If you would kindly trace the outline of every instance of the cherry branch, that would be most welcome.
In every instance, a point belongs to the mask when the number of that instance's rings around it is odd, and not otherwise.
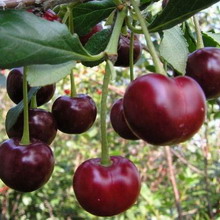
[[[0,10],[3,9],[3,10],[8,9],[22,9],[29,8],[33,7],[37,5],[42,5],[42,6],[45,10],[49,8],[53,8],[58,5],[70,3],[81,3],[85,1],[86,0],[0,0]]]
[[[178,219],[181,220],[183,219],[182,212],[182,210],[180,200],[180,194],[177,186],[174,170],[172,159],[172,154],[171,150],[169,146],[166,146],[165,149],[168,166],[169,172],[169,178],[172,185],[173,190],[175,199],[176,206],[178,213]]]

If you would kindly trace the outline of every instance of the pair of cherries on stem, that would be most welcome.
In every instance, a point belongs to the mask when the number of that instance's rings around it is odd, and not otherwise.
[[[123,98],[115,102],[112,107],[110,115],[112,125],[114,129],[122,138],[135,140],[139,138],[153,145],[173,145],[187,140],[193,136],[199,129],[204,122],[206,111],[206,99],[218,98],[220,94],[220,49],[216,48],[207,47],[197,50],[188,56],[186,71],[186,76],[182,76],[171,78],[155,73],[148,74],[138,77],[130,83],[125,93]]]

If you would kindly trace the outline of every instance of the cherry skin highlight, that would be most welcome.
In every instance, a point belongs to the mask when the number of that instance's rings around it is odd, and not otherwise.
[[[132,140],[138,140],[139,138],[134,134],[130,128],[129,128],[124,116],[123,105],[123,100],[122,98],[118,100],[112,105],[110,113],[110,120],[113,128],[118,135],[125,139]]]
[[[33,139],[37,139],[48,144],[51,144],[55,137],[57,132],[57,128],[56,121],[52,113],[42,109],[29,109],[29,124],[30,138]],[[21,138],[23,133],[23,112],[18,118],[16,122],[10,129],[6,131],[9,138],[16,137]]]
[[[92,159],[86,161],[79,166],[76,171],[73,178],[73,188],[77,199],[79,203],[85,210],[94,215],[99,216],[111,216],[116,215],[125,211],[131,207],[136,201],[138,197],[140,191],[141,185],[140,177],[137,169],[133,163],[127,159],[120,156],[112,156],[111,159],[112,164],[108,166],[104,166],[100,164],[100,158]]]
[[[31,143],[28,145],[20,145],[20,139],[16,138],[12,138],[1,143],[0,148],[0,179],[9,187],[15,190],[22,192],[30,192],[38,189],[46,183],[49,179],[53,171],[54,165],[54,159],[52,151],[48,145],[38,140],[31,140]]]
[[[199,49],[195,51],[188,56],[186,71],[186,75],[191,77],[197,81],[202,88],[205,94],[207,99],[211,99],[216,98],[220,96],[220,49],[218,48],[207,47],[200,49]]]
[[[57,128],[61,131],[65,133],[72,134],[79,134],[84,132],[88,130],[93,124],[96,118],[97,112],[96,106],[95,103],[91,97],[87,95],[83,94],[78,94],[76,97],[62,96],[56,99],[52,107],[52,112],[57,123]]]
[[[152,73],[150,74],[142,75],[131,82],[126,90],[123,100],[123,106],[125,118],[131,129],[138,137],[153,145],[173,145],[187,140],[193,136],[200,128],[204,121],[206,113],[206,102],[204,94],[198,83],[190,77],[183,76],[172,78],[156,73]]]

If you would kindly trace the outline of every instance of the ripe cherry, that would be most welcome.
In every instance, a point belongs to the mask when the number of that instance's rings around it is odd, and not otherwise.
[[[20,145],[20,139],[16,138],[12,138],[3,142],[0,146],[0,177],[3,182],[9,187],[15,190],[23,192],[30,192],[36,190],[45,184],[49,179],[53,171],[54,165],[54,159],[52,151],[48,145],[38,140],[32,140],[29,145]]]
[[[18,104],[23,98],[22,86],[23,76],[23,68],[15,68],[10,71],[7,78],[7,84],[6,86],[7,92],[10,98],[14,103]],[[56,86],[55,84],[51,84],[51,85],[44,86],[39,89],[36,95],[37,100],[37,104],[38,106],[42,105],[46,103],[53,97],[55,90]],[[28,86],[28,90],[30,90],[30,88],[32,87]]]
[[[123,138],[125,139],[132,140],[138,140],[139,138],[132,132],[130,128],[129,128],[124,116],[123,105],[123,100],[122,98],[118,100],[112,105],[112,107],[110,113],[110,119],[112,126],[117,134]]]
[[[41,109],[30,109],[29,112],[29,122],[30,138],[35,139],[41,140],[43,142],[49,144],[51,144],[55,137],[57,132],[57,126],[53,114],[45,110]],[[16,122],[10,129],[6,131],[9,138],[16,137],[21,138],[23,133],[23,113],[22,115],[21,113]]]
[[[161,74],[151,73],[139,77],[130,83],[125,93],[123,100],[124,115],[129,126],[138,137],[153,145],[173,145],[187,140],[193,136],[200,128],[204,121],[206,113],[206,102],[204,94],[201,88],[196,81],[189,77],[183,76],[172,78],[167,77]]]
[[[111,159],[112,164],[108,166],[104,166],[100,164],[100,158],[91,159],[86,161],[79,166],[76,171],[73,178],[73,188],[77,199],[79,203],[85,210],[94,215],[101,216],[111,216],[116,215],[127,210],[134,204],[138,197],[140,191],[141,185],[140,177],[137,169],[133,163],[127,159],[120,156],[112,156]]]
[[[114,65],[116,66],[123,67],[129,67],[129,57],[130,39],[130,33],[126,34],[128,35],[121,35],[120,38],[118,48],[118,56],[116,61]],[[142,52],[142,45],[139,39],[138,35],[134,35],[134,47],[133,62],[136,63],[140,57]]]
[[[186,70],[186,75],[191,77],[197,81],[199,83],[203,90],[205,94],[207,99],[209,99],[216,98],[220,96],[220,49],[218,48],[207,47],[205,48],[199,49],[190,54],[188,57],[187,65]]]
[[[95,33],[100,32],[103,28],[101,24],[99,24],[101,23],[97,24],[93,27],[91,29],[86,35],[82,36],[79,37],[82,44],[83,45],[85,45],[88,41]]]
[[[76,97],[62,96],[56,99],[52,107],[52,112],[54,116],[57,123],[57,126],[59,130],[65,133],[72,134],[79,134],[84,132],[88,130],[93,124],[96,118],[97,111],[95,103],[91,97],[87,95],[82,94],[78,94]]]

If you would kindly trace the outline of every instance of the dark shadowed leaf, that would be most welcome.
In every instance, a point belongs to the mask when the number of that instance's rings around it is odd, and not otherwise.
[[[10,68],[35,64],[55,64],[64,63],[71,60],[90,60],[91,57],[88,53],[82,46],[77,36],[70,33],[65,25],[58,22],[51,22],[36,16],[28,12],[20,10],[11,10],[7,11],[0,11],[0,49],[1,53],[0,60],[0,68]]]
[[[216,3],[220,1],[218,0],[169,0],[169,2],[162,12],[156,17],[154,21],[150,24],[149,28],[150,32],[156,32],[171,28],[176,25],[183,22],[184,21],[203,9],[207,8]]]

